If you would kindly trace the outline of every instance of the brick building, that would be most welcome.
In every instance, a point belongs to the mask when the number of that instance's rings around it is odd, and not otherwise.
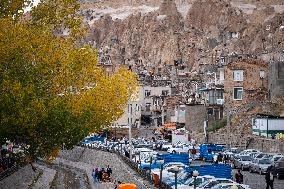
[[[242,59],[244,60],[239,60],[235,62],[229,63],[225,68],[224,94],[225,108],[227,110],[232,110],[241,106],[255,102],[262,102],[268,98],[268,64],[262,60],[252,59]]]

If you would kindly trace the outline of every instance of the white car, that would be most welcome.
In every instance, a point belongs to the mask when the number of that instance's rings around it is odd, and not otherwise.
[[[197,189],[211,188],[218,184],[225,183],[235,183],[234,181],[230,179],[220,178],[215,178],[217,179],[212,179],[205,182],[199,185],[198,185],[196,189]]]
[[[164,179],[168,179],[170,177],[174,177],[174,173],[169,172],[168,170],[169,170],[174,167],[178,167],[180,171],[184,170],[187,166],[188,168],[188,166],[182,163],[178,162],[170,162],[172,163],[168,163],[163,166],[162,177],[163,181]],[[153,174],[160,175],[160,169],[152,169],[151,171]]]
[[[273,155],[270,160],[272,163],[273,163],[279,160],[279,159],[284,157],[283,155],[279,154],[275,155]]]
[[[162,150],[163,150],[167,151],[168,149],[173,148],[172,144],[168,143],[163,143],[162,146]]]
[[[251,188],[247,185],[235,183],[221,183],[223,184],[218,184],[211,188],[212,189],[231,189],[232,186],[235,186],[239,189],[249,189]]]
[[[177,187],[179,189],[193,189],[194,187],[194,178],[191,177],[191,178],[187,180],[184,184],[178,184]],[[213,176],[208,175],[204,176],[197,176],[196,179],[196,186],[197,186],[205,182],[208,182],[206,181],[216,178]]]
[[[142,152],[146,152],[153,153],[153,150],[146,148],[134,148],[133,150],[133,154],[134,153],[138,154]]]
[[[172,154],[181,153],[189,153],[189,150],[193,149],[193,146],[188,144],[184,144],[173,148],[169,148],[167,151],[167,152]]]
[[[244,150],[237,155],[242,156],[248,155],[254,153],[262,153],[258,150],[252,149],[246,149],[248,150]]]

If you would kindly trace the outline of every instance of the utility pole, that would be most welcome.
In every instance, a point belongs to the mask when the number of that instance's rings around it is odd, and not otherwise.
[[[162,112],[162,116],[161,114],[162,118],[162,125],[164,125],[164,108],[163,103],[161,108]]]
[[[132,139],[131,141],[132,135],[132,123],[130,123],[129,126],[129,150],[130,160],[132,160]]]

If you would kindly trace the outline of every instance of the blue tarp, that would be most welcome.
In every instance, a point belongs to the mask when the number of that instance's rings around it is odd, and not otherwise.
[[[223,178],[232,179],[232,169],[230,165],[228,163],[227,165],[223,164],[214,164],[210,165],[206,165],[196,166],[192,166],[186,170],[191,172],[195,170],[197,170],[198,171],[200,176],[209,175],[213,176],[217,178]]]
[[[180,162],[186,165],[189,165],[189,155],[187,154],[158,154],[157,157],[158,161],[159,160],[163,159],[165,163],[174,162]]]
[[[93,137],[87,137],[83,139],[85,140],[81,143],[87,143],[91,142],[98,141],[103,143],[105,140],[105,138],[103,137],[91,136]]]
[[[200,146],[200,156],[202,159],[209,160],[213,160],[213,156],[219,152],[223,151],[224,150],[224,146],[223,145],[209,144],[203,144],[201,145]]]

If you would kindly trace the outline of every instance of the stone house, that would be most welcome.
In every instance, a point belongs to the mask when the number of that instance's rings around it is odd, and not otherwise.
[[[141,105],[139,101],[129,101],[126,108],[125,107],[124,113],[119,119],[112,124],[113,127],[120,128],[127,128],[131,125],[132,127],[136,127],[139,128],[141,123]]]
[[[183,101],[183,97],[180,95],[173,95],[171,96],[167,96],[165,99],[165,104],[166,120],[165,118],[166,123],[170,123],[171,121],[171,117],[174,116],[175,116],[175,112],[176,108],[177,105],[182,103]]]
[[[146,86],[146,85],[141,87],[140,91],[141,105],[141,112],[143,124],[144,123],[148,124],[154,121],[154,125],[156,125],[160,124],[164,122],[165,116],[165,109],[164,111],[165,105],[165,99],[166,97],[171,95],[172,94],[172,90],[171,86]]]
[[[226,110],[231,111],[247,104],[261,102],[268,98],[268,64],[262,60],[254,59],[242,59],[244,60],[239,60],[235,62],[229,63],[225,68],[224,93],[224,102]]]

